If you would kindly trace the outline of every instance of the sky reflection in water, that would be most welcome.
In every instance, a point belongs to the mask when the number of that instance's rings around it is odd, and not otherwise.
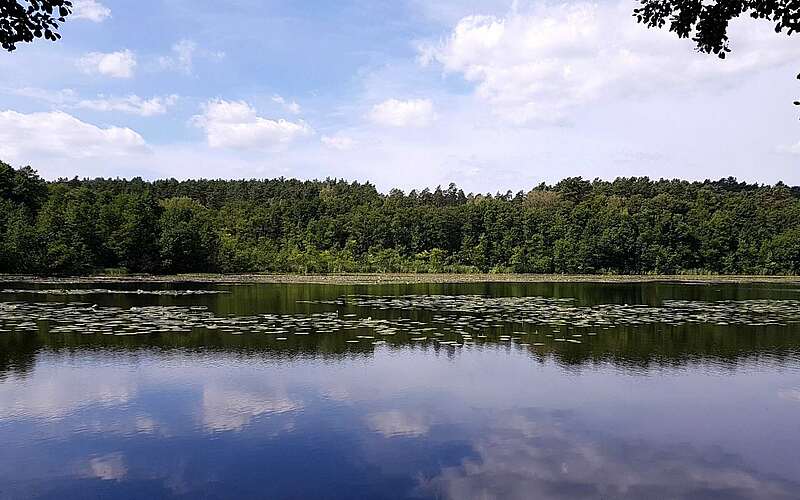
[[[694,325],[673,332],[632,334],[635,330],[609,331],[598,345],[565,345],[560,353],[495,342],[457,348],[410,342],[366,346],[309,338],[282,343],[246,336],[170,335],[120,339],[40,333],[3,333],[0,388],[0,498],[174,497],[261,498],[800,498],[800,330],[795,326],[726,329],[727,348],[719,348],[719,333],[710,326]],[[188,303],[208,304],[219,316],[237,306],[244,315],[260,310],[296,312],[291,302],[278,302],[287,290],[236,289],[228,295],[187,298]],[[648,285],[628,285],[634,289],[610,290],[609,303],[649,294],[709,300],[686,286],[647,291]],[[721,293],[780,298],[797,295],[793,291],[756,288],[749,291],[727,290]],[[563,292],[596,302],[599,285],[578,285]],[[301,296],[335,296],[348,290],[329,289],[297,292]],[[556,295],[552,289],[532,287],[515,293]],[[18,295],[0,300],[40,300]],[[132,298],[108,298],[123,306]],[[509,293],[500,286],[491,293]]]

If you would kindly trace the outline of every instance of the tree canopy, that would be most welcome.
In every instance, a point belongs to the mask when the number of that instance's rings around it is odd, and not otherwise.
[[[467,194],[455,187],[379,193],[373,185],[330,179],[309,182],[291,179],[219,180],[64,179],[46,183],[30,168],[15,169],[0,162],[0,273],[77,274],[106,269],[161,273],[190,272],[504,272],[539,273],[695,273],[800,274],[800,188],[783,185],[765,186],[728,179],[699,182],[622,177],[612,181],[568,178],[554,185],[541,184],[523,193]]]
[[[72,2],[68,0],[24,0],[20,2],[16,0],[0,0],[0,46],[10,52],[16,50],[16,43],[31,42],[36,38],[43,37],[48,40],[55,41],[61,38],[58,32],[59,26],[72,11]]]

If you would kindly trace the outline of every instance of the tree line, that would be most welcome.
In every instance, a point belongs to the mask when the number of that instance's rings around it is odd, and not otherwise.
[[[567,178],[554,185],[541,184],[524,193],[466,194],[452,184],[445,189],[381,193],[371,184],[331,179],[310,181],[290,179],[222,180],[62,179],[48,183],[29,167],[15,169],[0,161],[0,272],[19,274],[84,274],[99,271],[141,273],[219,272],[228,273],[263,272],[321,273],[364,272],[471,272],[675,274],[679,273],[800,274],[800,188],[778,184],[769,186],[739,182],[734,178],[700,182],[622,178],[611,181]]]

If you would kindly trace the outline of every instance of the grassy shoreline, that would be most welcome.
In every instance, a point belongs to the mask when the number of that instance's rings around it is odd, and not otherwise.
[[[429,284],[494,283],[623,283],[671,282],[678,283],[800,283],[800,276],[722,275],[584,275],[526,274],[371,274],[310,274],[306,275],[294,274],[192,274],[166,275],[99,275],[52,277],[13,275],[0,275],[0,282],[61,283],[153,283],[194,282],[224,284],[255,284],[259,283],[292,284],[368,285],[373,284]]]

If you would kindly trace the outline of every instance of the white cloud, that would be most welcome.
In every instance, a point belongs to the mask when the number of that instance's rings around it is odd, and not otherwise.
[[[321,141],[324,145],[330,148],[335,149],[342,151],[350,150],[358,144],[353,138],[347,136],[339,135],[334,136],[322,136]]]
[[[167,109],[175,104],[178,99],[178,95],[171,95],[160,97],[156,96],[149,99],[144,99],[136,95],[131,95],[124,97],[106,97],[102,95],[95,99],[81,100],[75,105],[80,108],[89,109],[97,111],[117,111],[147,117],[166,113]]]
[[[794,154],[792,155],[800,154],[800,142],[795,143],[789,146],[779,146],[776,150],[780,153],[785,153]]]
[[[88,74],[99,74],[115,78],[129,78],[133,76],[137,63],[135,54],[131,51],[126,49],[126,50],[108,53],[94,52],[90,53],[83,57],[78,62],[78,67]]]
[[[280,104],[284,109],[292,114],[296,115],[301,113],[301,108],[299,104],[294,101],[288,101],[280,95],[274,95],[272,98],[273,102]]]
[[[222,99],[214,99],[203,105],[203,113],[193,117],[193,123],[205,131],[208,144],[213,148],[256,149],[266,149],[271,150],[282,149],[297,138],[313,134],[312,129],[303,121],[293,122],[282,119],[269,119],[258,116],[256,110],[244,101],[226,101]]]
[[[0,89],[4,93],[38,100],[68,108],[77,108],[108,112],[117,111],[146,117],[164,114],[168,109],[176,104],[179,99],[178,95],[155,96],[147,99],[134,94],[123,97],[106,96],[100,93],[94,99],[81,99],[78,93],[71,89],[52,90],[33,87],[20,87],[22,88]]]
[[[133,130],[114,126],[103,128],[84,122],[66,113],[60,111],[25,114],[10,110],[0,112],[0,157],[22,162],[29,162],[33,158],[48,156],[72,158],[111,157],[122,156],[141,152],[147,149],[144,139]]]
[[[3,91],[9,94],[27,98],[36,99],[54,104],[62,104],[74,101],[77,97],[77,93],[71,89],[52,90],[33,87],[22,87],[18,88],[4,89]]]
[[[389,99],[374,106],[369,114],[369,118],[375,123],[386,126],[401,127],[424,127],[430,125],[436,118],[433,103],[428,99],[417,99],[405,100]]]
[[[571,110],[608,96],[617,98],[656,93],[675,88],[694,89],[700,83],[737,84],[743,75],[796,60],[800,54],[800,46],[783,43],[765,24],[750,20],[732,25],[733,54],[726,60],[692,51],[691,42],[679,39],[665,30],[649,30],[632,19],[630,1],[603,3],[537,3],[528,11],[513,9],[505,17],[487,16],[468,16],[460,20],[447,38],[436,44],[422,46],[420,59],[423,63],[438,62],[445,72],[459,74],[476,85],[476,94],[491,105],[496,113],[516,123],[562,120]]]
[[[218,120],[197,109],[199,130],[174,130],[175,120],[149,119],[171,139],[148,146],[146,161],[142,155],[81,160],[51,155],[33,165],[49,178],[77,175],[115,175],[178,178],[280,176],[307,178],[333,176],[372,181],[382,190],[420,188],[455,181],[466,190],[486,192],[526,189],[543,181],[553,182],[567,176],[614,178],[619,175],[644,175],[696,179],[734,175],[747,181],[797,183],[800,176],[793,151],[800,153],[796,128],[798,108],[790,104],[798,95],[795,61],[775,67],[800,48],[794,39],[773,34],[768,24],[747,18],[732,27],[733,54],[725,61],[692,52],[692,43],[660,30],[649,30],[632,23],[629,4],[616,10],[602,1],[588,7],[587,27],[574,20],[570,27],[561,25],[575,3],[507,12],[504,0],[448,0],[431,8],[447,8],[442,40],[427,46],[428,68],[420,67],[414,58],[385,59],[379,66],[359,72],[359,94],[332,89],[315,97],[315,125],[325,132],[309,139],[310,128],[271,99],[274,92],[289,101],[303,97],[291,89],[274,86],[262,101],[248,101],[259,111],[237,120]],[[57,62],[48,50],[40,56],[17,54],[26,60],[0,58],[0,87],[23,88],[36,81],[47,81],[48,91],[27,88],[1,97],[6,103],[0,110],[51,111],[53,107],[74,114],[80,101],[115,101],[92,106],[120,109],[119,99],[132,93],[147,101],[164,93],[135,87],[96,89],[70,81],[70,67],[53,74]],[[373,105],[392,97],[398,100],[424,98],[434,103],[436,119],[424,129],[378,127],[369,119]],[[179,77],[178,61],[191,62],[196,74],[212,56],[202,48],[207,40],[170,46],[180,38],[172,38],[162,49],[175,65],[157,78]],[[573,80],[556,71],[556,84],[526,78],[524,70],[537,62],[573,67]],[[629,66],[630,74],[614,66],[623,47],[636,56],[653,57]],[[160,66],[137,47],[128,46],[139,58],[136,75]],[[526,125],[555,119],[570,121],[571,127],[531,127]],[[118,123],[112,113],[89,121],[102,129]],[[265,163],[260,148],[285,149]],[[738,36],[741,28],[764,29],[763,35]],[[19,147],[15,136],[0,143],[3,150]],[[468,13],[495,14],[495,17],[463,18]],[[240,77],[251,80],[258,77],[248,69]],[[68,87],[81,91],[80,95],[57,90]],[[205,82],[179,81],[194,87]],[[542,26],[543,36],[529,26]],[[237,127],[249,131],[238,135]]]
[[[172,47],[172,56],[164,56],[159,59],[160,65],[166,69],[174,69],[190,75],[193,68],[193,61],[197,48],[197,44],[193,41],[184,39],[176,43]]]
[[[193,40],[183,39],[172,45],[171,50],[172,54],[168,56],[163,56],[158,59],[159,65],[164,69],[178,71],[190,76],[193,72],[195,59],[199,57],[212,60],[220,60],[225,57],[225,53],[220,51],[213,52],[201,49]]]
[[[95,0],[73,0],[73,11],[69,19],[86,19],[98,23],[103,21],[111,16],[111,10],[101,3]]]

